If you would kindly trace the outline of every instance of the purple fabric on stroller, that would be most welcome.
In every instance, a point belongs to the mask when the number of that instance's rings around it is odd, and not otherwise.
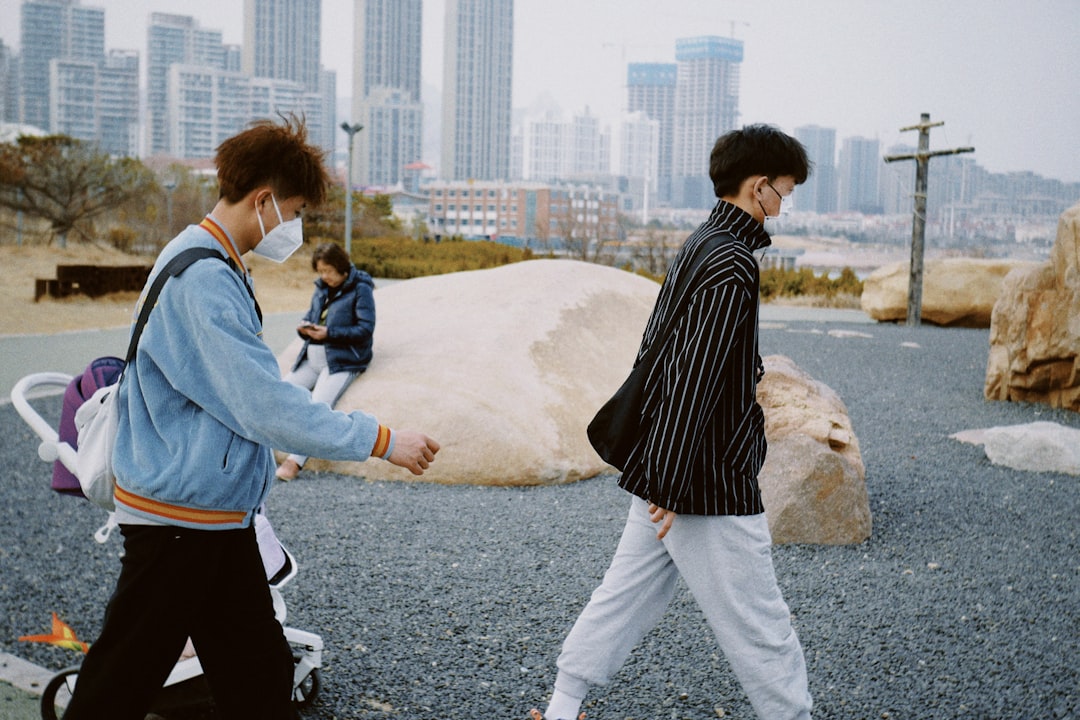
[[[78,437],[74,422],[75,414],[79,407],[100,388],[116,382],[125,366],[123,359],[110,356],[103,356],[91,361],[82,374],[73,378],[65,390],[59,425],[57,433],[59,441],[67,443],[76,450]],[[55,492],[84,497],[77,477],[60,462],[55,461],[51,486]]]

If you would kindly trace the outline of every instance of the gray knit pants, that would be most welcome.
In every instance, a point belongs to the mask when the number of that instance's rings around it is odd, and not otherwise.
[[[658,526],[650,522],[646,502],[634,496],[625,529],[609,569],[564,642],[558,661],[557,689],[583,699],[590,685],[605,685],[645,635],[658,622],[672,598],[678,576],[682,576],[716,636],[719,645],[759,717],[768,720],[809,719],[812,705],[802,649],[790,621],[790,613],[777,584],[771,558],[771,539],[765,515],[741,516],[708,516],[678,515],[664,540],[656,540]]]

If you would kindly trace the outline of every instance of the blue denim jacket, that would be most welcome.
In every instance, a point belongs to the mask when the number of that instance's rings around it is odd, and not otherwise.
[[[282,381],[275,356],[263,340],[261,323],[245,283],[251,281],[222,262],[198,261],[166,283],[146,325],[135,356],[127,368],[119,390],[119,425],[114,457],[117,506],[131,514],[165,524],[206,529],[231,529],[250,525],[255,510],[264,502],[272,485],[275,467],[271,448],[330,459],[362,461],[372,456],[387,457],[393,449],[393,433],[369,414],[336,412],[324,404],[312,403],[308,391]],[[213,247],[225,253],[227,238],[217,239],[206,227],[221,228],[209,220],[187,228],[162,250],[150,279],[177,253],[192,246]]]

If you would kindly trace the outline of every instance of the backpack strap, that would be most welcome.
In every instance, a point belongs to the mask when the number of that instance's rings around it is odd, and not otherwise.
[[[178,275],[189,266],[200,259],[209,258],[216,258],[224,262],[227,260],[217,251],[210,248],[197,247],[185,250],[181,252],[168,262],[155,278],[149,289],[145,298],[129,342],[128,349],[125,358],[125,363],[130,363],[135,354],[140,337],[164,285],[169,278]]]

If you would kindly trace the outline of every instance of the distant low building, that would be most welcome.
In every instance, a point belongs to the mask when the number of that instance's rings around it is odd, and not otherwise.
[[[427,225],[430,233],[437,238],[459,236],[466,239],[489,239],[517,246],[534,246],[541,243],[557,248],[572,239],[613,240],[618,234],[617,217],[619,198],[616,193],[592,186],[533,183],[463,182],[439,182],[424,186],[429,198]]]

